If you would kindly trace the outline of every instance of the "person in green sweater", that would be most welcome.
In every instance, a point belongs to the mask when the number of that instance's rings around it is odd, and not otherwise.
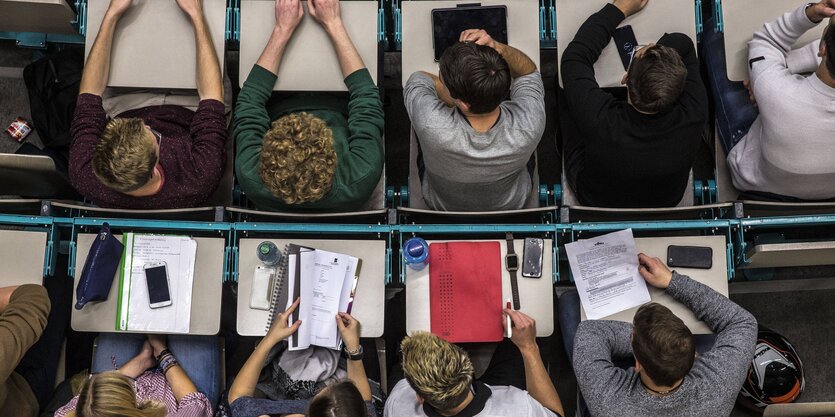
[[[46,289],[38,285],[25,285],[0,288],[0,417],[33,417],[39,415],[39,400],[43,401],[41,377],[47,370],[40,371],[28,368],[22,375],[17,368],[28,351],[40,338],[46,326],[51,306]],[[44,364],[51,358],[37,358]],[[50,393],[51,387],[47,387],[46,394]],[[53,378],[56,369],[51,369]],[[57,356],[53,362],[57,362]]]
[[[289,97],[273,96],[279,65],[287,44],[305,13],[300,0],[276,0],[276,24],[267,44],[240,91],[234,119],[234,132],[237,150],[235,165],[238,181],[249,199],[260,210],[285,211],[299,210],[318,211],[347,211],[360,209],[371,195],[379,181],[383,166],[384,154],[382,140],[384,116],[377,88],[343,25],[337,0],[308,0],[308,13],[325,29],[335,49],[349,93],[348,101],[330,95],[296,95]]]

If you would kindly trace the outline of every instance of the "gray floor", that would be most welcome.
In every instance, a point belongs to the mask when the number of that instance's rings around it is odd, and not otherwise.
[[[26,88],[22,75],[23,67],[30,62],[32,51],[16,47],[13,41],[0,41],[0,127],[3,131],[0,140],[0,153],[13,153],[20,145],[5,132],[6,128],[18,117],[22,117],[30,122],[32,121],[29,108],[29,102]],[[25,141],[41,146],[37,133],[33,130],[27,137]]]

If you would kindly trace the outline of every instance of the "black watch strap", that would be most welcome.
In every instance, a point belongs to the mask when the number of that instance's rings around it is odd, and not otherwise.
[[[511,290],[513,305],[514,310],[521,310],[517,278],[517,269],[508,269],[510,276],[511,286]],[[515,255],[515,251],[513,234],[510,232],[506,232],[507,250],[507,255]]]

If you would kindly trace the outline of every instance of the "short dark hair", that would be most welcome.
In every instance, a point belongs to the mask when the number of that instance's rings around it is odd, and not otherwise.
[[[650,303],[639,308],[633,319],[632,347],[634,356],[644,369],[647,376],[657,384],[664,386],[671,386],[677,381],[683,378],[691,369],[695,359],[695,345],[692,334],[681,319],[676,316],[665,306],[655,303]]]
[[[511,83],[510,71],[507,63],[498,52],[488,46],[480,45],[470,42],[459,42],[449,47],[442,55],[439,63],[441,79],[453,98],[463,101],[469,105],[469,110],[476,115],[490,112],[497,108],[508,95]]]
[[[835,24],[830,23],[825,32],[823,37],[823,41],[826,46],[826,66],[830,76],[835,77]]]
[[[366,406],[361,394],[355,385],[350,381],[343,381],[331,385],[319,392],[310,402],[308,408],[308,417],[369,417]]]
[[[684,90],[687,74],[687,70],[679,53],[674,49],[661,45],[652,45],[647,47],[640,57],[636,57],[630,65],[627,76],[627,85],[631,102],[634,107],[640,111],[651,113],[658,113],[671,107],[679,98]]]

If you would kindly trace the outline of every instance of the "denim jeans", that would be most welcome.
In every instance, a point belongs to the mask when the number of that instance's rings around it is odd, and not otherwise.
[[[727,71],[724,41],[724,35],[716,31],[714,22],[712,18],[704,24],[704,31],[702,35],[701,51],[700,55],[706,66],[710,90],[715,107],[716,121],[720,140],[727,154],[747,133],[759,114],[758,110],[750,101],[748,90],[741,82],[733,82],[727,79]]]
[[[217,405],[221,390],[222,359],[217,336],[168,335],[167,346],[199,391],[206,395],[214,407]],[[138,334],[100,333],[90,372],[94,373],[113,370],[120,367],[139,353],[147,336]]]
[[[558,319],[563,339],[564,346],[569,359],[573,367],[573,359],[574,341],[580,321],[580,307],[581,303],[578,292],[575,288],[562,294],[558,299]],[[715,335],[711,334],[694,335],[695,349],[700,356],[712,349],[715,340]],[[616,359],[613,363],[620,368],[625,369],[634,366],[634,359]],[[578,406],[582,416],[586,417],[590,416],[584,400],[580,394]]]

